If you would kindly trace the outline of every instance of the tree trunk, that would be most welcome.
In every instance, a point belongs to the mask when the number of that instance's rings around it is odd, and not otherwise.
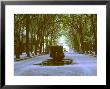
[[[20,60],[20,24],[18,22],[17,28],[14,29],[17,29],[16,36],[16,59],[17,61]]]
[[[30,49],[29,44],[30,44],[29,39],[29,31],[30,27],[29,24],[30,26],[29,21],[29,15],[26,15],[26,51],[27,57],[30,57],[30,51],[29,47]]]

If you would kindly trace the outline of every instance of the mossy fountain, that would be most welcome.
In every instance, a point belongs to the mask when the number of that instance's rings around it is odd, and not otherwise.
[[[48,66],[60,66],[72,64],[72,60],[70,59],[66,59],[64,58],[65,56],[63,52],[63,46],[50,46],[50,57],[53,59],[47,59],[47,60],[42,62],[41,65]]]

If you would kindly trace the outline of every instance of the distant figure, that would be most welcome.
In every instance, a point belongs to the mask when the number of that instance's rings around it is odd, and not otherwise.
[[[65,52],[67,52],[65,47],[63,50]]]

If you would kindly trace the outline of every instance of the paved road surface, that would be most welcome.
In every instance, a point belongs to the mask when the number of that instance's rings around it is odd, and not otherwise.
[[[40,63],[45,60],[49,58],[49,55],[44,55],[35,57],[30,59],[24,60],[17,62],[14,63],[14,75],[17,76],[96,76],[97,74],[97,58],[92,56],[82,54],[72,53],[67,53],[69,52],[65,53],[65,57],[66,56],[65,58],[68,58],[72,59],[75,64],[66,65],[62,66],[48,66],[36,65],[32,65],[35,64]]]

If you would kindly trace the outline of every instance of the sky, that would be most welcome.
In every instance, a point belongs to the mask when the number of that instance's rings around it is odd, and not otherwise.
[[[67,52],[68,50],[69,52],[69,47],[66,43],[65,38],[66,40],[65,36],[62,35],[58,40],[58,45],[62,45],[64,49],[65,47]]]

